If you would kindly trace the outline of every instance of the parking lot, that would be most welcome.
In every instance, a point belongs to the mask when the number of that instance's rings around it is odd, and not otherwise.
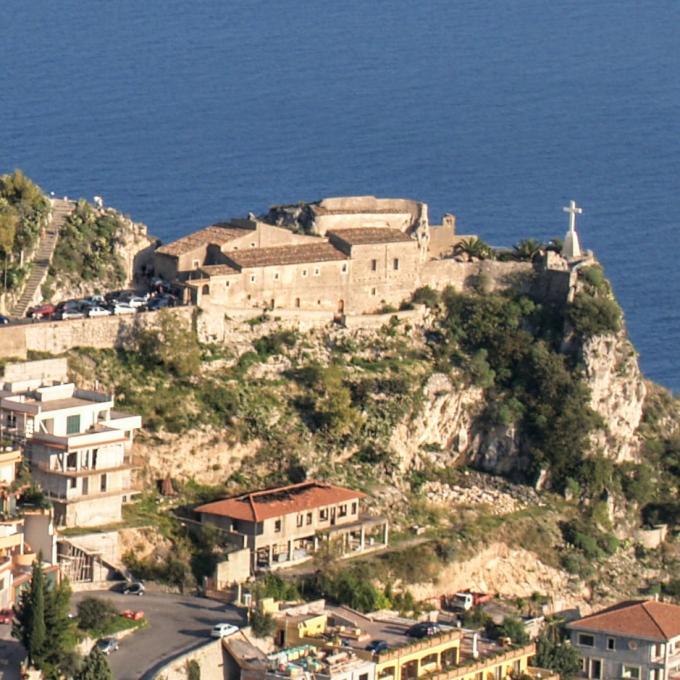
[[[73,598],[74,611],[78,601],[91,595],[110,599],[119,610],[132,609],[142,609],[149,623],[148,627],[144,628],[121,640],[119,650],[112,653],[109,659],[116,680],[138,680],[151,677],[156,670],[171,659],[209,640],[211,627],[222,622],[244,625],[240,612],[234,607],[204,598],[161,593],[145,593],[143,597],[128,596],[110,591],[94,591],[75,594]]]

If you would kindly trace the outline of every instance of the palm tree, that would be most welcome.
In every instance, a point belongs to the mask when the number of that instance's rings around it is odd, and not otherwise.
[[[542,251],[543,247],[537,240],[529,238],[520,241],[515,245],[513,247],[513,253],[516,260],[526,260],[531,261]]]
[[[472,258],[476,258],[481,260],[494,258],[494,252],[492,248],[482,240],[476,237],[472,237],[467,239],[464,239],[457,244],[454,249],[454,254],[465,254]]]

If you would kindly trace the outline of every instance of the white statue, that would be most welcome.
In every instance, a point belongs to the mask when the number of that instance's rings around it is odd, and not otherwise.
[[[578,207],[573,199],[568,207],[563,207],[563,211],[569,213],[569,229],[565,237],[562,254],[567,260],[571,260],[579,258],[582,254],[578,237],[576,230],[576,214],[582,214],[583,209]]]

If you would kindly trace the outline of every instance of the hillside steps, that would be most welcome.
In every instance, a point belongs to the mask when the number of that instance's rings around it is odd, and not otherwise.
[[[15,318],[22,318],[35,300],[37,292],[44,281],[57,243],[60,230],[66,218],[75,209],[75,203],[65,199],[52,199],[52,210],[50,222],[47,226],[33,255],[31,274],[26,281],[22,292],[18,300],[10,311],[10,315]]]

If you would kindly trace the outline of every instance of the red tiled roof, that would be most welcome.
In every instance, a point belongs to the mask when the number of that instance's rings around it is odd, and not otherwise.
[[[255,492],[206,504],[195,508],[197,512],[256,522],[271,518],[335,504],[365,497],[364,493],[318,481],[310,480],[298,484]]]
[[[680,635],[680,606],[668,603],[651,600],[647,601],[625,601],[568,624],[570,629],[626,635],[633,638],[637,637],[657,641],[667,641]]]
[[[224,255],[241,269],[261,267],[308,263],[338,260],[346,260],[347,256],[328,242],[323,242],[276,247],[254,248],[241,251],[230,251]]]
[[[399,229],[374,227],[361,227],[363,228],[335,229],[329,232],[329,235],[334,235],[341,240],[350,245],[377,244],[384,243],[407,242],[414,241],[411,237]]]
[[[222,245],[230,241],[245,235],[252,230],[235,227],[228,225],[215,224],[204,228],[158,248],[156,252],[171,256],[178,256],[189,252],[203,245],[210,244]]]

